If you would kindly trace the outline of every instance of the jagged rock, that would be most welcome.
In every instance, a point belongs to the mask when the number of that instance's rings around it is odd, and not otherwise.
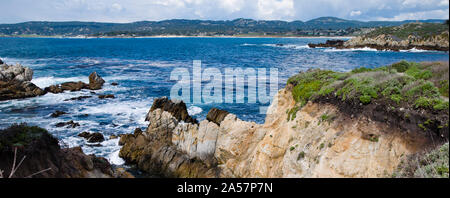
[[[61,89],[65,91],[66,90],[73,92],[76,91],[80,91],[80,90],[89,88],[89,84],[88,86],[87,84],[80,81],[78,82],[67,82],[63,83],[60,85]]]
[[[151,109],[147,115],[147,118],[150,124],[145,132],[137,128],[134,134],[129,134],[121,136],[119,144],[123,146],[120,151],[119,156],[123,158],[126,162],[137,164],[139,169],[150,172],[158,173],[168,177],[216,177],[216,168],[213,166],[214,162],[207,163],[178,149],[172,142],[172,134],[175,128],[186,126],[195,130],[198,125],[191,122],[181,122],[188,119],[186,107],[181,101],[175,103],[165,98],[156,99]],[[180,114],[173,111],[176,109],[183,112],[186,111],[186,116],[184,117]],[[173,112],[164,111],[161,109],[167,109]]]
[[[72,120],[68,122],[61,122],[56,124],[55,126],[58,127],[58,128],[67,126],[67,128],[75,128],[79,126],[80,126],[80,124],[75,122]]]
[[[343,46],[345,41],[343,40],[327,40],[326,43],[313,44],[309,44],[307,45],[311,48],[324,47],[341,47]]]
[[[40,96],[46,94],[46,92],[38,87],[34,84],[30,82],[32,80],[33,72],[30,68],[21,66],[20,64],[13,66],[11,66],[4,64],[0,66],[0,101],[14,99],[19,99]]]
[[[98,90],[102,88],[102,87],[105,82],[96,72],[94,72],[89,75],[89,89],[94,90]]]
[[[116,82],[111,83],[112,86],[116,86],[120,85]]]
[[[0,65],[4,64],[4,63],[0,58]]]
[[[66,112],[60,111],[56,111],[50,115],[52,116],[50,117],[56,118],[62,115],[67,114]]]
[[[56,94],[58,93],[62,93],[64,91],[61,87],[60,85],[52,85],[50,86],[45,88],[44,90],[48,92]]]
[[[225,118],[229,113],[229,112],[222,110],[220,110],[216,108],[212,108],[208,113],[207,115],[207,119],[208,121],[213,122],[220,126],[220,124]]]
[[[33,97],[45,95],[46,92],[38,87],[34,84],[28,81],[18,81],[15,80],[7,82],[0,81],[0,101],[7,100],[15,99],[19,99]]]
[[[99,95],[98,98],[101,99],[106,99],[111,98],[111,99],[115,98],[115,96],[111,94],[107,95]]]
[[[16,81],[21,82],[26,81],[30,81],[32,80],[33,72],[29,67],[23,67],[23,66],[19,64],[13,65],[15,66],[9,65],[4,64],[0,66],[0,81],[7,82],[15,80]]]
[[[162,97],[162,98],[155,99],[150,111],[151,112],[157,109],[161,109],[164,111],[168,112],[174,116],[178,121],[183,121],[189,123],[198,123],[198,121],[190,116],[189,115],[187,110],[186,105],[183,101],[177,100],[170,100],[166,97]],[[148,115],[146,119],[148,122]]]
[[[98,133],[96,133],[83,132],[77,135],[80,137],[82,137],[88,140],[89,143],[93,143],[102,142],[105,140],[103,135],[102,134],[97,132]]]
[[[118,178],[135,178],[134,176],[123,168],[116,168],[115,173],[115,177]]]
[[[0,131],[0,170],[6,171],[2,174],[8,176],[11,170],[14,158],[14,149],[17,148],[17,158],[16,165],[23,156],[27,156],[24,160],[13,176],[13,178],[23,178],[32,175],[33,178],[110,178],[116,176],[111,167],[106,159],[92,155],[85,155],[80,147],[61,149],[56,138],[50,135],[46,130],[36,127],[31,127],[24,125],[14,125],[9,128]],[[34,174],[47,169],[48,170],[38,174]]]

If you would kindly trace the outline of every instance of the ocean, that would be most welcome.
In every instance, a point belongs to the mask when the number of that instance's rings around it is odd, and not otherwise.
[[[90,89],[77,92],[67,92],[60,94],[50,94],[40,97],[0,102],[0,128],[4,128],[14,123],[27,123],[45,128],[58,138],[63,146],[82,146],[84,153],[93,154],[107,158],[113,164],[120,165],[124,163],[118,156],[119,149],[118,139],[109,139],[109,135],[117,135],[131,133],[138,127],[145,128],[148,124],[145,117],[155,98],[170,95],[170,90],[177,82],[170,79],[171,72],[176,68],[186,68],[192,71],[193,60],[201,60],[203,68],[274,68],[278,69],[279,88],[283,88],[288,78],[296,73],[312,68],[330,69],[336,71],[347,71],[360,67],[372,68],[391,64],[402,60],[413,61],[449,61],[449,53],[443,52],[412,50],[399,52],[385,51],[377,51],[370,49],[348,49],[340,50],[324,48],[310,49],[306,44],[324,42],[327,38],[120,38],[83,39],[55,38],[0,38],[0,59],[9,64],[19,63],[34,70],[33,83],[42,88],[55,84],[71,81],[79,81],[88,82],[88,75],[95,70],[107,83],[95,94],[114,94],[116,98],[103,100],[94,97],[78,101],[64,101],[74,97],[92,95]],[[265,115],[260,113],[260,104],[250,103],[229,104],[223,103],[197,104],[187,103],[188,112],[199,120],[203,120],[212,107],[227,110],[243,120],[264,123]],[[98,145],[89,144],[77,135],[82,131],[101,132],[107,140]],[[56,123],[71,121],[79,122],[82,126],[72,129],[54,127]],[[58,118],[51,118],[50,114],[57,110],[69,113]],[[116,81],[118,86],[110,85]]]

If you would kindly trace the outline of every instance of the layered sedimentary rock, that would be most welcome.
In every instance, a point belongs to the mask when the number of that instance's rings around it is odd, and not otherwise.
[[[4,100],[17,99],[32,97],[40,96],[45,94],[46,92],[38,87],[34,84],[30,82],[32,80],[33,72],[30,68],[23,66],[19,64],[12,66],[13,65],[2,64],[0,67],[0,101]]]
[[[128,162],[137,164],[140,169],[148,172],[157,173],[170,177],[385,177],[392,173],[403,157],[423,150],[432,144],[430,137],[425,132],[409,131],[384,122],[374,121],[369,117],[362,115],[356,117],[345,112],[337,106],[329,103],[309,102],[296,113],[295,119],[288,119],[287,110],[292,109],[295,105],[289,86],[280,91],[270,107],[264,124],[243,121],[225,111],[211,110],[206,120],[199,122],[185,122],[171,113],[173,109],[185,109],[185,105],[177,105],[166,98],[156,101],[148,114],[146,119],[151,122],[145,132],[138,130],[133,134],[122,136],[120,142],[123,146],[119,155]],[[157,107],[174,106],[170,109]],[[323,115],[327,115],[326,120]]]

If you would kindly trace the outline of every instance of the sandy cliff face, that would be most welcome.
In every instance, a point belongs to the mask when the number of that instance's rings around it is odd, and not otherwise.
[[[398,165],[402,157],[423,150],[429,143],[426,138],[419,134],[401,130],[384,123],[372,121],[365,117],[353,117],[340,112],[334,105],[309,102],[306,106],[296,113],[295,118],[288,121],[288,110],[294,107],[295,103],[288,88],[280,91],[269,109],[265,123],[261,125],[251,122],[242,121],[232,114],[228,114],[219,124],[206,120],[199,123],[187,123],[176,118],[170,112],[157,109],[149,112],[148,117],[150,124],[146,131],[132,135],[123,136],[121,141],[124,145],[121,151],[121,155],[126,161],[137,164],[142,170],[160,173],[166,176],[177,177],[385,177],[390,175]]]

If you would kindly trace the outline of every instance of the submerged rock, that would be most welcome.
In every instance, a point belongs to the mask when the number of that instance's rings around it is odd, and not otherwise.
[[[98,90],[102,88],[102,87],[105,82],[96,72],[94,72],[90,74],[89,79],[89,89],[94,90]]]
[[[85,138],[89,143],[93,143],[102,142],[105,140],[103,135],[102,134],[97,132],[97,133],[82,132],[77,136]]]
[[[34,178],[110,178],[116,176],[108,161],[104,158],[93,155],[85,155],[80,147],[61,149],[56,138],[52,136],[44,129],[37,127],[31,127],[24,125],[14,125],[4,130],[0,130],[0,170],[4,170],[3,175],[7,177],[10,173],[14,159],[14,152],[17,148],[16,165],[25,156],[24,160],[13,175],[12,178],[22,178],[30,176]]]
[[[81,96],[72,98],[68,99],[63,100],[65,101],[70,101],[81,100],[89,98],[92,98],[92,96]]]
[[[56,124],[55,126],[58,127],[58,128],[67,126],[67,128],[75,128],[80,126],[80,124],[75,122],[72,120],[68,122],[61,122]]]
[[[52,116],[50,117],[56,118],[62,115],[67,114],[66,112],[60,111],[56,111],[50,115]]]
[[[111,94],[107,95],[99,95],[98,98],[101,99],[106,99],[110,98],[111,99],[115,98],[115,96]]]

